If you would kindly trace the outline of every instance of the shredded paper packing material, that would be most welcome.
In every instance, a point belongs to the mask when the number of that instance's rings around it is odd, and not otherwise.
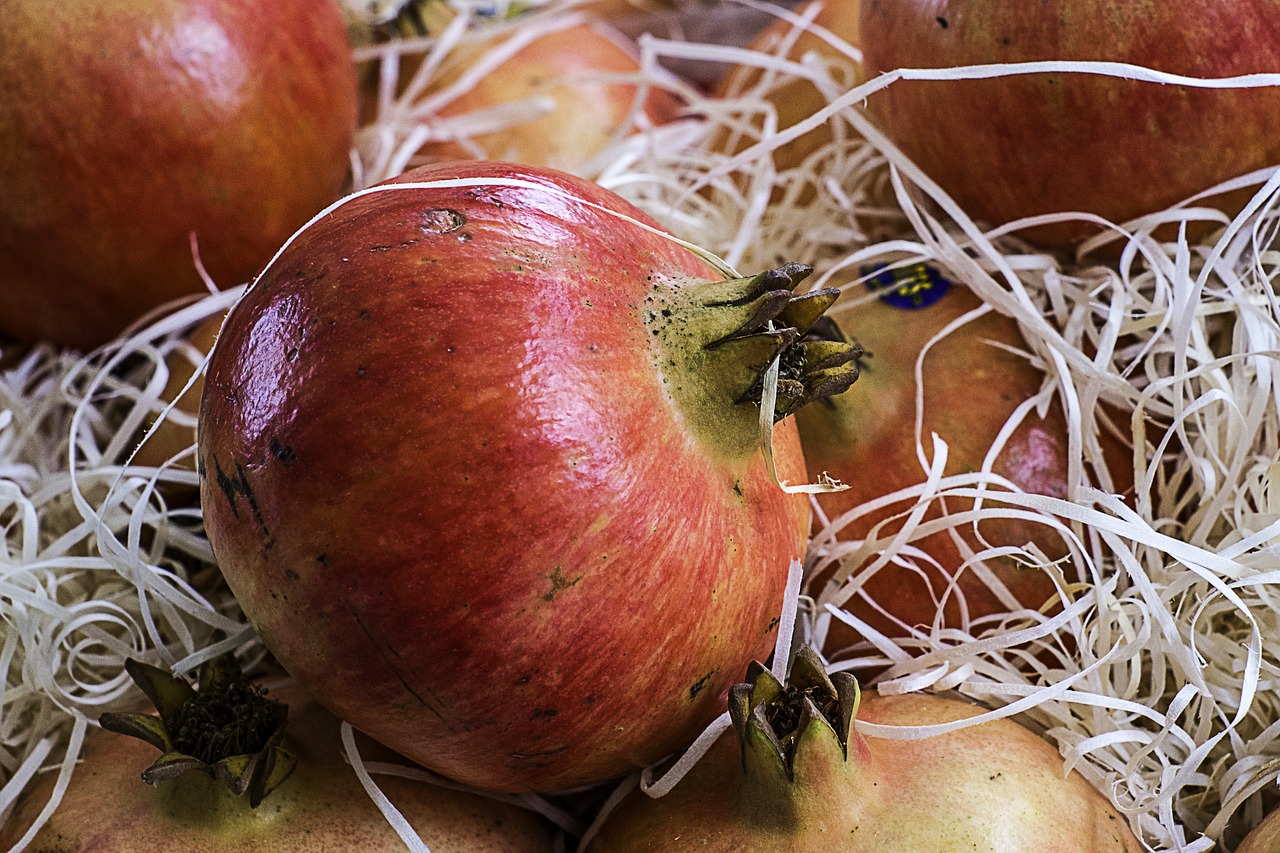
[[[1269,170],[1235,180],[1255,195],[1234,219],[1192,200],[1128,224],[1097,222],[1100,234],[1070,258],[1043,253],[1019,238],[1025,222],[989,229],[975,222],[872,126],[860,104],[882,79],[850,91],[838,62],[810,55],[795,62],[723,42],[698,43],[655,30],[638,38],[643,78],[686,99],[685,117],[662,127],[635,126],[580,172],[629,199],[687,241],[713,252],[731,268],[764,268],[797,258],[816,267],[809,287],[838,286],[845,292],[832,314],[848,320],[873,294],[863,268],[927,263],[1018,322],[1045,386],[1022,415],[1058,400],[1069,414],[1071,465],[1104,467],[1093,427],[1134,436],[1136,495],[1126,503],[1103,489],[1080,489],[1066,500],[1025,493],[987,471],[945,477],[946,442],[914,426],[922,467],[918,485],[884,500],[906,502],[910,510],[863,541],[841,542],[835,536],[852,517],[821,519],[804,572],[839,566],[841,585],[797,589],[797,639],[822,639],[835,619],[853,623],[863,638],[828,664],[867,675],[867,690],[953,690],[1036,728],[1124,812],[1150,849],[1204,853],[1221,840],[1228,849],[1280,801],[1280,684],[1280,422],[1277,174]],[[191,494],[198,482],[191,451],[158,468],[130,464],[133,450],[159,418],[192,425],[161,396],[174,357],[200,364],[182,334],[235,303],[236,283],[217,283],[210,294],[142,324],[105,350],[84,357],[43,347],[5,347],[0,360],[0,624],[0,815],[10,808],[38,770],[67,774],[96,715],[137,702],[122,662],[141,653],[182,673],[231,648],[250,660],[264,653],[217,573]],[[976,515],[1036,518],[1062,538],[1068,557],[1054,563],[1031,547],[1015,555],[1059,578],[1060,606],[887,637],[840,609],[870,574],[893,561],[928,561],[915,542],[946,527],[973,524],[975,514],[928,518],[926,508],[949,499],[981,499]],[[357,190],[400,171],[427,135],[445,132],[390,97],[362,131],[354,162]],[[363,62],[394,62],[414,50],[430,58],[504,27],[555,27],[582,9],[536,9],[512,24],[460,3],[461,22],[438,34],[360,48]],[[769,72],[754,86],[727,96],[709,95],[671,71],[701,62],[750,64]],[[768,98],[770,87],[797,76],[812,81],[829,103],[804,124],[781,129]],[[819,124],[831,128],[830,141],[795,166],[775,167],[776,150]],[[1205,221],[1217,228],[1201,242],[1155,237],[1157,226]],[[1057,62],[1060,73],[1112,73],[1166,82],[1150,70]],[[451,129],[461,135],[520,118],[534,103]],[[804,24],[788,9],[746,1],[736,5]],[[980,563],[992,553],[975,553],[969,570],[998,585]],[[733,152],[720,149],[726,131],[744,141]],[[979,73],[961,69],[920,73],[940,77]],[[980,73],[1026,73],[1013,65]]]

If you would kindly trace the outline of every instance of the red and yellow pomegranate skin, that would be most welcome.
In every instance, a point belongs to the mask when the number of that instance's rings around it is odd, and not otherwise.
[[[15,337],[87,349],[105,342],[148,311],[169,300],[206,291],[193,258],[191,236],[198,241],[199,257],[218,286],[231,287],[250,278],[293,231],[342,192],[348,179],[357,108],[355,68],[342,15],[333,0],[20,0],[6,4],[0,36],[0,76],[7,84],[0,103],[0,330]]]
[[[723,707],[725,692],[748,661],[770,650],[789,561],[805,550],[808,505],[772,482],[753,436],[758,410],[749,404],[696,409],[680,404],[682,379],[664,385],[645,300],[680,277],[723,279],[692,252],[605,211],[648,219],[599,186],[548,170],[479,161],[419,168],[396,181],[478,179],[480,186],[393,190],[351,200],[301,235],[233,308],[211,356],[198,430],[205,520],[214,551],[244,610],[283,665],[337,714],[400,753],[462,782],[497,790],[560,790],[600,781],[647,764],[689,742]],[[785,420],[774,431],[780,478],[799,483],[805,472],[794,427]],[[535,185],[516,188],[493,183],[514,178]]]
[[[1063,759],[1050,744],[1013,721],[999,720],[924,739],[900,740],[851,734],[846,759],[834,734],[806,737],[796,748],[793,780],[760,779],[744,772],[739,739],[726,734],[670,792],[657,800],[635,792],[607,820],[585,853],[636,853],[643,851],[718,853],[882,853],[888,851],[943,853],[1139,853],[1143,849],[1120,814],[1078,773],[1063,774]],[[931,726],[974,717],[984,709],[960,701],[922,694],[887,696],[863,694],[856,720],[887,726]]]
[[[406,849],[345,761],[338,721],[295,684],[271,690],[270,696],[290,705],[285,747],[300,760],[290,776],[255,809],[249,808],[247,795],[235,796],[211,776],[195,770],[154,786],[144,784],[139,774],[160,755],[154,746],[137,739],[108,732],[92,733],[62,801],[26,849],[35,853],[118,853],[174,849],[196,853],[230,853],[249,849],[266,853],[343,853],[354,850],[389,853]],[[378,775],[376,781],[432,850],[444,853],[551,853],[553,831],[541,817],[509,804],[423,782]],[[0,829],[0,849],[9,850],[27,831],[51,796],[58,774],[46,773],[24,796]],[[360,753],[367,760],[406,762],[364,741]]]

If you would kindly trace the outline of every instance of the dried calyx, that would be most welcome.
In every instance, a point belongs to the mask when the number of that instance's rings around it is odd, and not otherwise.
[[[255,807],[291,774],[297,759],[281,746],[288,706],[266,697],[264,689],[250,682],[228,654],[205,663],[198,672],[198,687],[161,669],[130,658],[125,669],[155,706],[159,716],[137,712],[105,713],[98,720],[104,729],[144,740],[162,751],[161,756],[141,774],[144,781],[152,785],[172,780],[192,770],[212,775],[237,796],[248,791],[250,807]]]
[[[806,644],[798,650],[785,685],[757,661],[748,669],[748,682],[735,685],[729,694],[729,709],[732,722],[740,741],[744,771],[748,776],[790,783],[797,781],[797,763],[807,760],[805,754],[816,748],[843,761],[848,758],[850,732],[859,701],[859,685],[851,674],[843,672],[828,675],[817,652]]]
[[[765,390],[764,377],[776,360],[778,364],[774,420],[779,421],[810,402],[844,392],[856,381],[861,348],[851,341],[819,339],[805,336],[840,295],[836,288],[824,288],[798,295],[793,291],[813,270],[805,264],[791,263],[748,277],[716,281],[655,281],[643,307],[643,316],[656,344],[658,366],[671,393],[696,423],[702,418],[709,433],[722,436],[741,431],[743,443],[755,442],[754,417],[742,409],[742,404],[760,404]],[[739,431],[730,424],[735,418],[744,424]]]
[[[398,4],[385,4],[371,3],[367,17],[368,23],[377,35],[388,40],[401,38],[408,39],[438,35],[457,15],[444,0],[409,0]]]

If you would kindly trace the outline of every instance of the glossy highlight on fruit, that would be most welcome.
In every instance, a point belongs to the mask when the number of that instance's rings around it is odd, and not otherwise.
[[[250,278],[293,231],[342,192],[348,178],[357,107],[354,63],[342,16],[333,0],[17,0],[6,4],[0,35],[0,75],[7,83],[0,105],[0,329],[18,338],[86,349],[106,342],[151,309],[176,297],[206,291],[193,257],[193,236],[202,262],[218,287],[230,288]]]
[[[299,235],[230,312],[210,359],[198,429],[204,517],[215,556],[250,620],[281,663],[335,713],[413,760],[468,784],[499,790],[563,790],[615,777],[682,748],[718,713],[735,672],[772,645],[788,566],[804,554],[810,513],[803,495],[785,493],[769,472],[760,439],[761,372],[779,358],[778,414],[847,387],[856,376],[852,346],[799,340],[838,294],[832,290],[793,293],[809,268],[797,263],[738,279],[667,236],[649,217],[599,186],[553,170],[472,160],[419,169],[342,204]],[[788,417],[772,429],[778,478],[798,485],[806,476],[794,425]]]

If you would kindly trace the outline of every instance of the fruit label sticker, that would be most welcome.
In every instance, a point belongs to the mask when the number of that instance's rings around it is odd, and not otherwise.
[[[895,307],[906,309],[920,309],[936,303],[953,285],[932,265],[922,262],[903,266],[891,266],[886,263],[863,265],[859,271],[866,280],[868,288],[874,291],[881,291],[880,299]]]

